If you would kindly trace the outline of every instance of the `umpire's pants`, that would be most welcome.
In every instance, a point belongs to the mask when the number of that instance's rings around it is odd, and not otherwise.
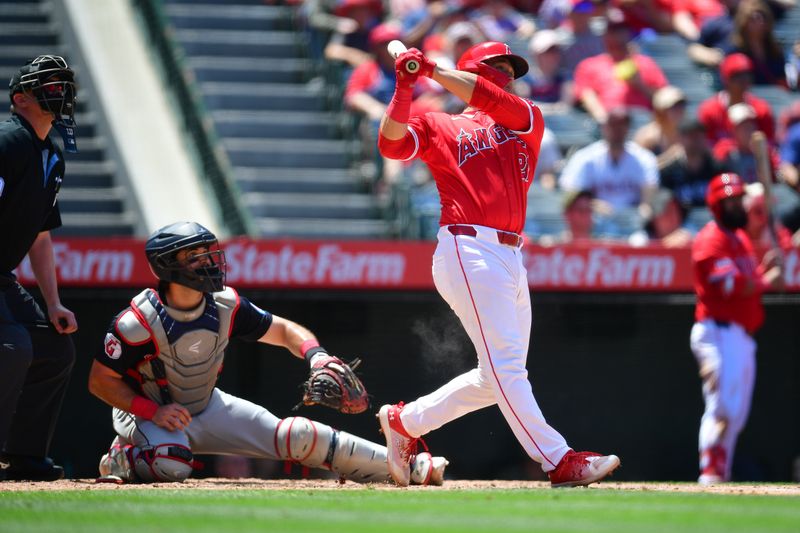
[[[0,449],[9,454],[42,457],[47,455],[75,359],[75,348],[69,335],[59,334],[49,322],[42,310],[29,293],[20,284],[0,279]]]

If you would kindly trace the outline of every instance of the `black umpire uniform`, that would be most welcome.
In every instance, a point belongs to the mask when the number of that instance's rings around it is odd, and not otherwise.
[[[75,350],[70,336],[58,333],[34,299],[17,281],[12,271],[21,263],[40,233],[61,226],[61,219],[56,199],[65,171],[64,157],[60,149],[49,137],[41,140],[32,126],[22,116],[16,114],[0,124],[0,228],[3,243],[0,249],[0,448],[0,479],[54,480],[63,477],[63,468],[54,465],[47,456],[75,357]],[[11,95],[20,91],[18,73],[10,83]],[[30,63],[21,69],[20,74],[31,70]]]

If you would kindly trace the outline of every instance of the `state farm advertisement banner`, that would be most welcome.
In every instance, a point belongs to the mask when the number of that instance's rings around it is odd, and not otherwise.
[[[228,266],[227,283],[241,289],[345,289],[371,290],[434,290],[430,262],[436,243],[400,241],[276,241],[235,239],[223,243]],[[596,244],[591,246],[524,247],[522,251],[531,289],[539,290],[569,291],[692,292],[690,253],[688,249],[636,248]],[[144,241],[132,239],[76,239],[54,240],[54,251],[58,278],[61,287],[143,287],[155,284],[144,254]],[[793,249],[786,257],[786,280],[789,291],[800,292],[800,255]],[[34,283],[34,276],[27,257],[15,272],[24,285]]]

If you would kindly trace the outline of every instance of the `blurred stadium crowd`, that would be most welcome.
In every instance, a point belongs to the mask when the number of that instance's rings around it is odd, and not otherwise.
[[[393,38],[418,48],[440,65],[452,67],[467,48],[485,40],[503,41],[529,60],[530,73],[515,81],[514,91],[540,105],[547,125],[530,197],[525,233],[531,240],[544,244],[600,239],[643,245],[685,246],[710,217],[704,204],[706,185],[714,175],[724,171],[738,172],[748,184],[749,231],[755,242],[767,242],[763,187],[758,184],[751,135],[760,130],[768,137],[775,188],[774,210],[780,218],[782,247],[800,243],[800,94],[800,9],[794,0],[386,0],[306,0],[299,4],[302,26],[308,34],[313,59],[327,66],[327,82],[343,86],[343,104],[354,116],[353,134],[362,140],[361,156],[373,179],[373,191],[385,208],[407,212],[413,237],[433,239],[438,226],[439,198],[426,166],[418,161],[406,164],[381,159],[376,149],[377,126],[394,90],[394,62],[385,47]],[[464,105],[427,77],[417,84],[412,114],[433,111],[457,112]]]

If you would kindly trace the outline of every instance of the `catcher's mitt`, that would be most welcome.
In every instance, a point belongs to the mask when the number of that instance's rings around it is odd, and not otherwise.
[[[337,410],[346,414],[356,414],[365,411],[369,406],[369,399],[365,388],[363,384],[353,371],[361,363],[357,357],[348,365],[336,357],[326,355],[319,358],[312,367],[308,380],[303,384],[304,392],[302,403],[306,405],[320,404]]]

